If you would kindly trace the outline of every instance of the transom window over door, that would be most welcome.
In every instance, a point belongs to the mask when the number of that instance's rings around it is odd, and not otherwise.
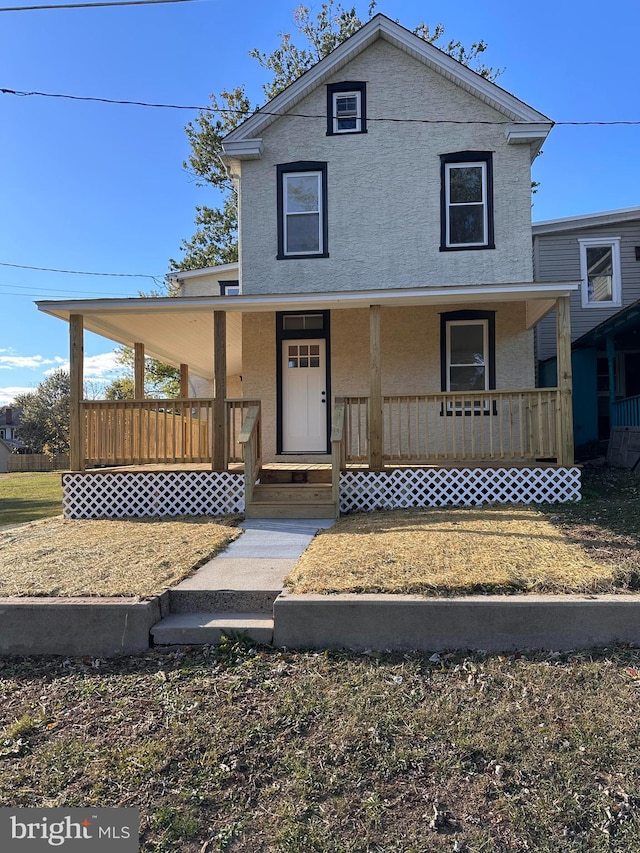
[[[494,248],[493,223],[492,158],[491,152],[462,152],[456,154],[442,155],[441,222],[441,250],[449,250]]]
[[[620,245],[620,237],[599,239],[595,238],[579,239],[580,249],[582,292],[582,308],[616,306],[621,306]]]
[[[327,246],[326,189],[327,183],[326,164],[308,163],[298,163],[278,166],[278,258],[328,257]]]

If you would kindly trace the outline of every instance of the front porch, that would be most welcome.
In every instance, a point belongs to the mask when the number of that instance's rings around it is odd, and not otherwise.
[[[570,285],[544,283],[341,294],[118,300],[40,306],[70,323],[71,380],[70,466],[73,473],[65,476],[65,513],[70,517],[153,515],[244,513],[250,516],[330,517],[344,512],[392,507],[579,500],[579,472],[573,465],[569,299]],[[84,401],[82,390],[84,329],[95,330],[135,349],[135,399],[119,401]],[[534,389],[530,341],[534,322],[554,305],[557,312],[559,376],[556,388]],[[143,378],[145,353],[180,365],[180,399],[145,399]],[[282,434],[285,405],[321,437],[302,445]],[[477,336],[455,365],[449,350],[449,330],[462,326]],[[208,383],[213,393],[195,395],[190,373]],[[304,394],[305,404],[292,407],[287,391]],[[282,465],[277,478],[264,463]],[[228,397],[227,388],[240,388],[242,396]],[[306,370],[320,369],[316,376],[305,380]],[[294,476],[296,465],[310,466]],[[460,304],[472,308],[452,312]]]

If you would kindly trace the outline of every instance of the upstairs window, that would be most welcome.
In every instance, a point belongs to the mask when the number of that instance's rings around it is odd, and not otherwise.
[[[221,296],[239,295],[240,291],[239,286],[239,280],[229,280],[227,281],[219,281],[220,291]]]
[[[366,84],[362,82],[345,82],[327,85],[327,135],[354,134],[366,132]]]
[[[620,264],[620,237],[613,238],[587,238],[579,240],[581,269],[582,291],[582,308],[605,307],[618,307],[622,304]]]
[[[488,152],[461,152],[441,156],[441,250],[456,250],[494,248],[492,154]]]
[[[328,257],[327,244],[327,170],[326,163],[306,162],[290,163],[277,166],[278,240],[278,258]]]

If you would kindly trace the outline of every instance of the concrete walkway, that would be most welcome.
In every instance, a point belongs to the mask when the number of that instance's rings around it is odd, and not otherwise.
[[[243,534],[224,551],[205,564],[191,576],[169,590],[169,611],[160,622],[150,629],[155,645],[218,643],[223,634],[238,633],[250,636],[257,642],[272,643],[274,630],[273,605],[284,588],[284,580],[319,529],[330,527],[335,523],[333,519],[247,519],[242,524]]]
[[[313,539],[318,530],[331,527],[336,522],[331,519],[246,519],[241,526],[245,532],[221,553],[205,564],[193,575],[174,587],[176,591],[189,590],[282,590],[284,579]]]

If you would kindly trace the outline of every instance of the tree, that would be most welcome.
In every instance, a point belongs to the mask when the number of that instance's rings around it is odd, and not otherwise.
[[[182,259],[169,261],[173,270],[184,270],[237,261],[237,215],[235,189],[221,158],[223,138],[254,111],[258,105],[252,105],[242,84],[235,89],[210,96],[212,111],[202,111],[196,120],[187,124],[186,131],[191,147],[190,159],[182,165],[194,176],[197,185],[213,187],[222,194],[222,208],[198,206],[196,210],[196,231],[192,238],[181,242]],[[304,40],[303,46],[297,47],[289,33],[280,33],[280,45],[270,54],[254,49],[248,53],[272,76],[262,88],[267,101],[273,98],[372,18],[377,5],[375,1],[369,3],[366,17],[360,18],[355,6],[345,9],[340,1],[330,0],[322,4],[315,18],[308,7],[300,4],[293,12],[294,25]],[[443,42],[445,28],[439,23],[432,29],[422,22],[413,31],[428,43],[437,43],[443,51],[489,80],[494,80],[502,71],[483,64],[479,59],[488,46],[480,39],[467,48],[458,41]]]
[[[68,453],[69,449],[70,378],[68,371],[61,369],[55,371],[39,384],[36,390],[16,397],[15,405],[23,410],[20,432],[21,439],[34,453],[44,453],[51,456]]]
[[[150,357],[145,357],[145,396],[174,399],[180,396],[180,374],[177,368]],[[128,347],[120,347],[117,351],[118,362],[126,369],[124,375],[113,380],[105,389],[105,400],[119,400],[134,399],[134,351]]]

